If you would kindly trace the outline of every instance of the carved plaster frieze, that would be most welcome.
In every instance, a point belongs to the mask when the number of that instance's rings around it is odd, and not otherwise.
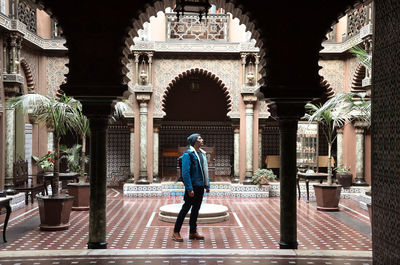
[[[176,42],[172,41],[168,42],[160,42],[140,41],[131,46],[131,51],[144,51],[167,52],[180,52],[178,53],[186,52],[197,53],[195,52],[203,53],[207,50],[207,53],[231,53],[250,52],[254,52],[258,53],[260,50],[254,43],[250,42],[246,43],[212,42],[203,42],[197,43],[189,41],[185,42]]]
[[[3,82],[8,83],[15,83],[24,84],[24,77],[22,75],[18,74],[3,74]]]

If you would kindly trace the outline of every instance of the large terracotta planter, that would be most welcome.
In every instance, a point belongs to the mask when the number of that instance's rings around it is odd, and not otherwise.
[[[79,211],[84,211],[89,210],[90,200],[90,184],[88,183],[70,183],[66,186],[68,186],[68,194],[74,197],[73,205],[72,206],[72,210]]]
[[[68,195],[60,195],[56,197],[50,196],[39,196],[38,201],[40,216],[40,229],[50,231],[64,230],[69,228],[69,222],[72,205],[73,201],[73,197]]]
[[[318,210],[327,211],[337,211],[339,210],[339,206],[340,194],[342,186],[340,185],[315,184],[314,186],[315,196],[316,196],[317,208]]]
[[[339,184],[343,186],[343,188],[349,188],[352,184],[352,178],[354,176],[350,173],[336,173],[336,178]]]

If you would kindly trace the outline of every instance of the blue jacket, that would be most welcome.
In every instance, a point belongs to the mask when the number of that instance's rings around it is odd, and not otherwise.
[[[182,176],[184,181],[185,189],[190,191],[193,190],[193,186],[203,186],[207,189],[209,189],[210,185],[208,173],[208,166],[206,154],[205,150],[199,149],[198,154],[192,146],[182,155]],[[203,157],[203,165],[200,165],[200,158],[197,156],[200,155]],[[188,157],[192,155],[192,158]]]

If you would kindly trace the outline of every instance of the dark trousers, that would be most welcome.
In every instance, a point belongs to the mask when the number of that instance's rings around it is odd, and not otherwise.
[[[184,199],[184,203],[178,215],[177,219],[175,223],[174,232],[180,232],[183,223],[186,215],[190,209],[191,207],[190,222],[189,220],[190,229],[190,233],[196,233],[198,213],[201,205],[204,193],[204,187],[202,186],[194,186],[193,189],[194,193],[194,197],[190,197],[187,190],[185,190]]]

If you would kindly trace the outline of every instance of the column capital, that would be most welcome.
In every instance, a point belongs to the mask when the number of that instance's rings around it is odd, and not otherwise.
[[[355,129],[356,127],[356,131],[358,130],[362,130],[362,132],[369,127],[369,124],[367,122],[363,121],[355,121],[354,124]]]
[[[298,120],[304,116],[305,114],[305,107],[304,107],[307,102],[308,101],[298,100],[293,100],[290,99],[286,100],[282,100],[276,101],[272,104],[269,105],[270,109],[271,115],[278,118],[280,120]]]
[[[342,127],[337,127],[336,130],[337,134],[343,134],[344,128]]]
[[[245,102],[246,108],[253,108],[254,104],[257,100],[257,98],[254,94],[248,93],[242,93],[244,104]]]
[[[151,94],[152,94],[151,92],[147,92],[143,93],[136,92],[135,95],[136,95],[136,99],[142,106],[142,104],[146,104],[146,106],[149,102],[151,98]]]

